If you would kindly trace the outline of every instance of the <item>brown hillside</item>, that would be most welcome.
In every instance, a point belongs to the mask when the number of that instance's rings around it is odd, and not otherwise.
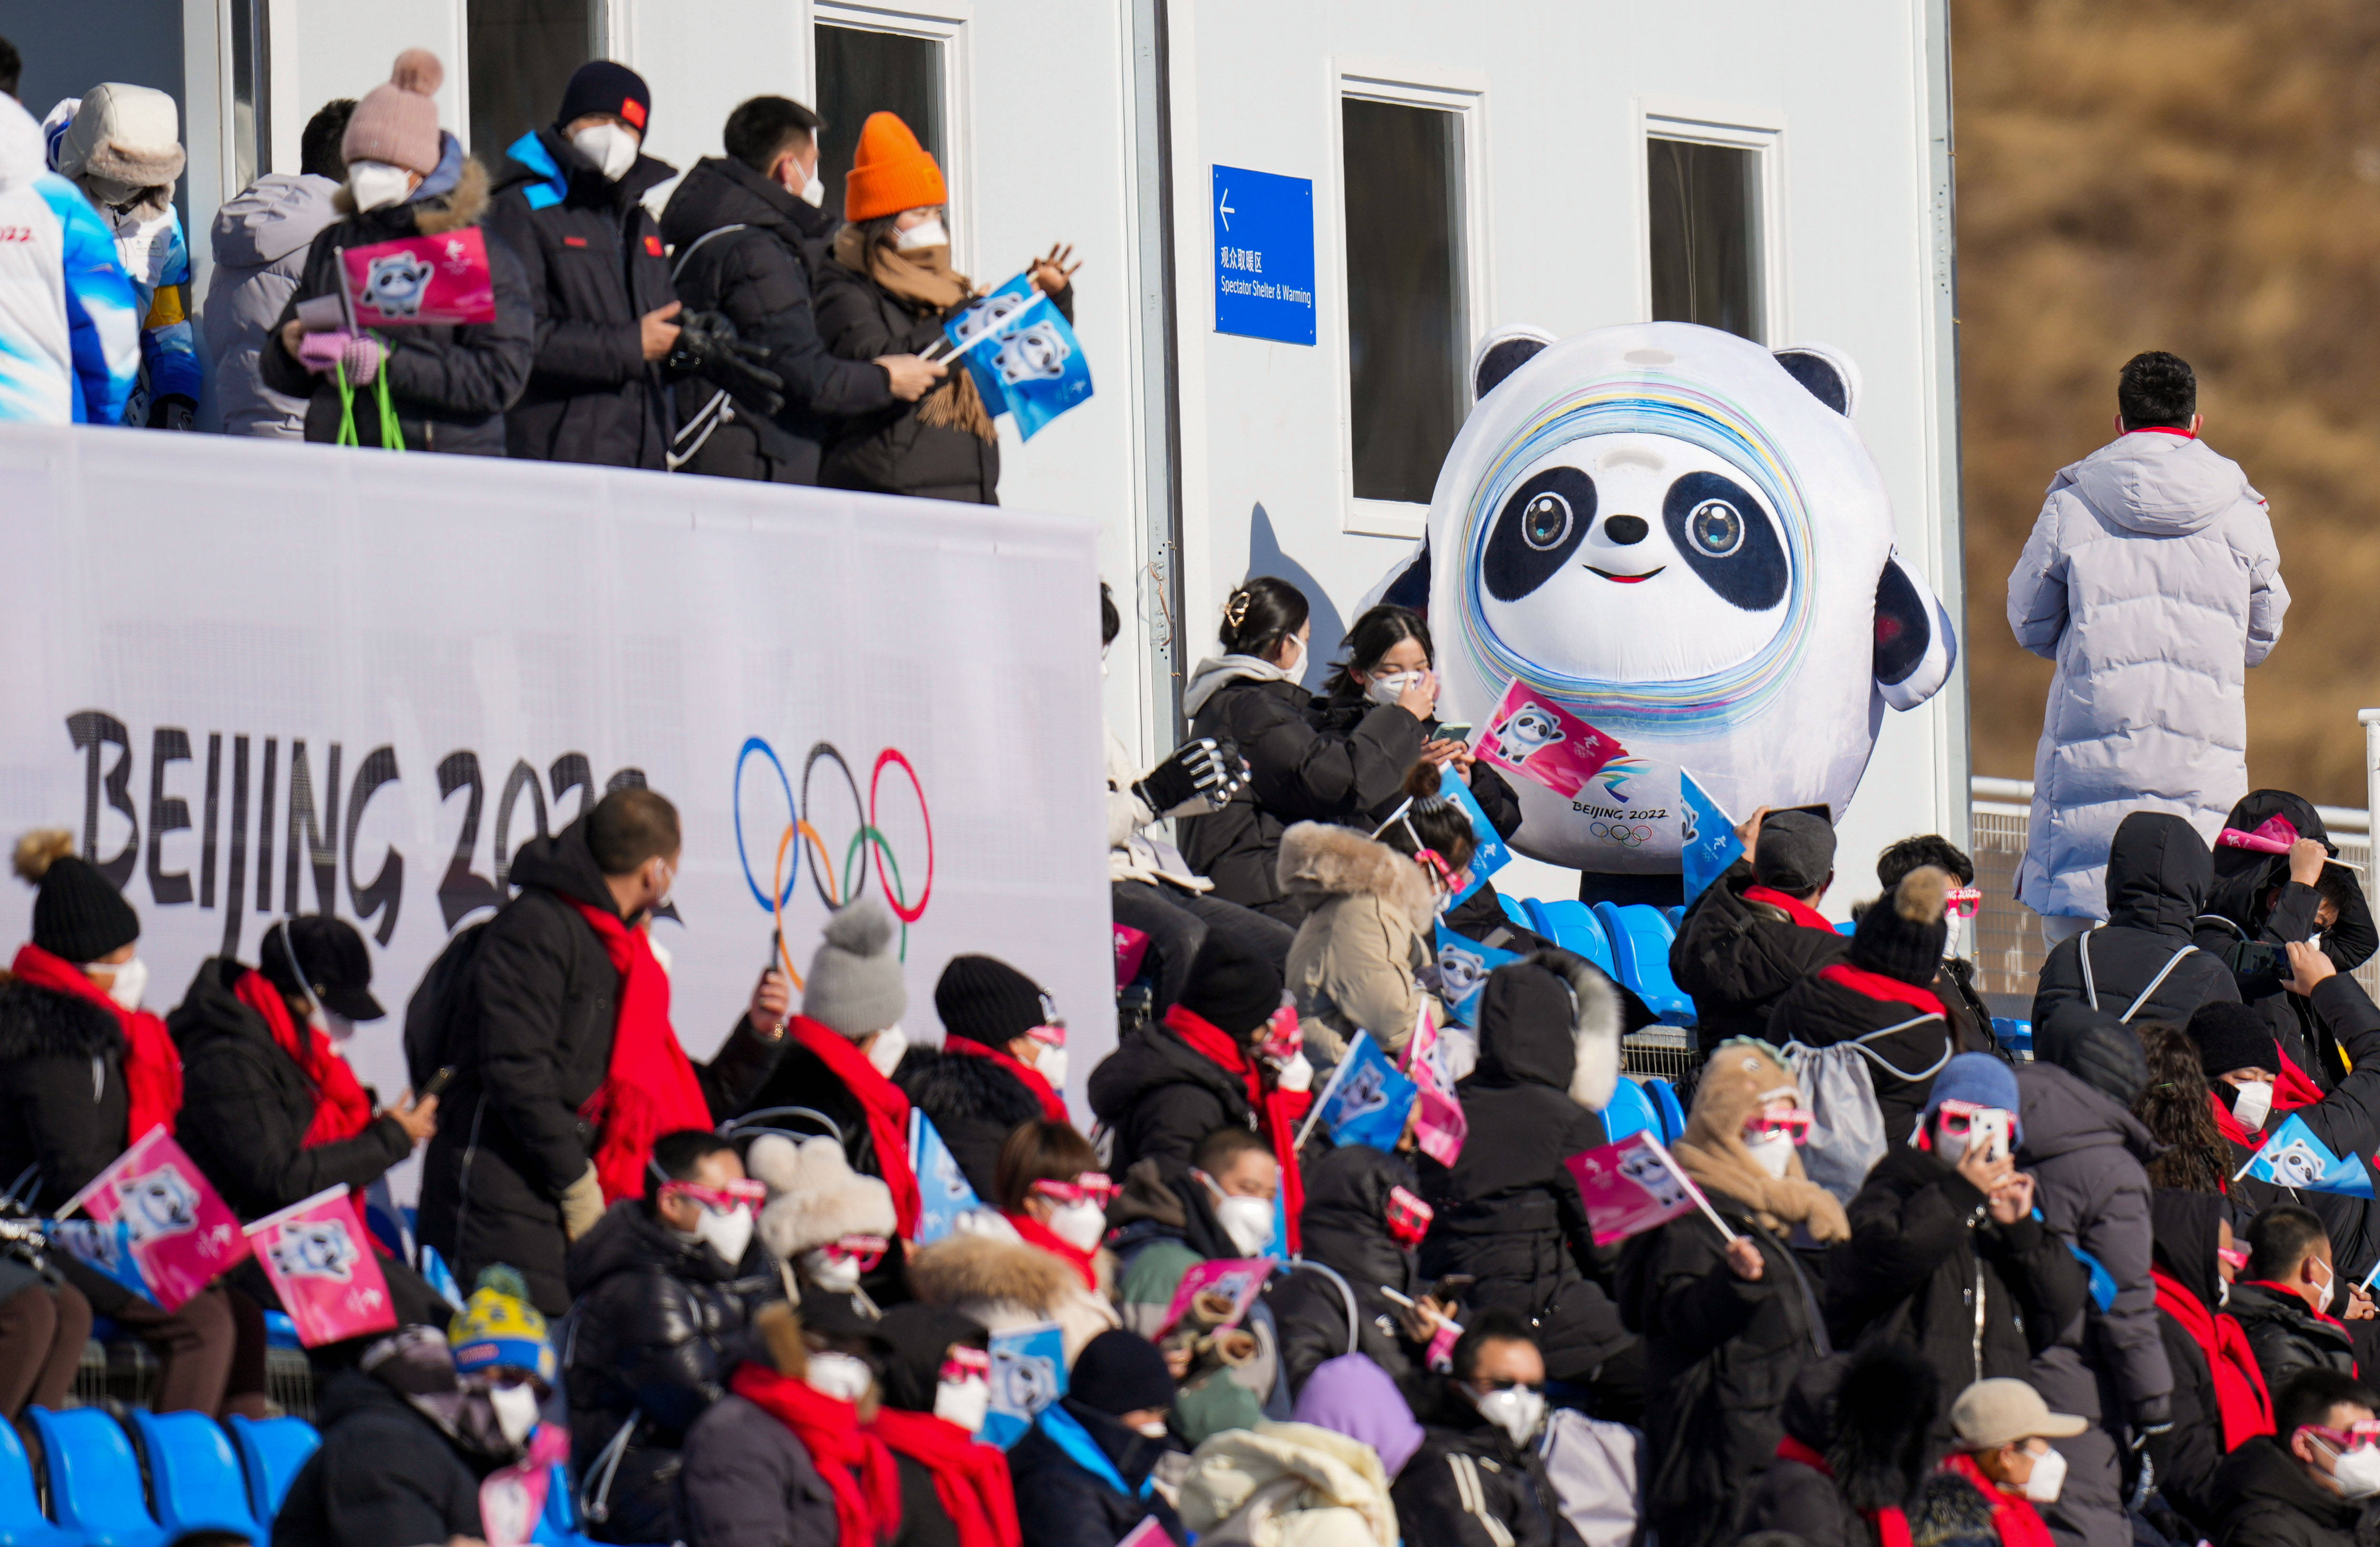
[[[2110,439],[2116,372],[2136,351],[2168,347],[2194,364],[2209,444],[2240,462],[2270,504],[2292,603],[2280,646],[2248,680],[2252,784],[2292,787],[2323,802],[2364,803],[2357,710],[2380,700],[2380,542],[2373,490],[2380,481],[2380,6],[2364,0],[2261,0],[2252,6],[2199,0],[1954,0],[1967,609],[1976,772],[2029,778],[2050,666],[2014,646],[2005,622],[2005,583],[2055,469]]]

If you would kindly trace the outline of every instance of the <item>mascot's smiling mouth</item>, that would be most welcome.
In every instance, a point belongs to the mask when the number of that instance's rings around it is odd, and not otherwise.
[[[1658,566],[1652,570],[1637,574],[1621,574],[1604,570],[1589,565],[1582,566],[1606,579],[1616,583],[1628,584],[1639,583],[1651,579],[1666,570],[1667,565]]]

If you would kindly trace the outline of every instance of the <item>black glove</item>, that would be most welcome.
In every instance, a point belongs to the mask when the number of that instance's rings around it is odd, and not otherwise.
[[[1160,815],[1202,797],[1218,801],[1227,800],[1241,786],[1245,766],[1232,742],[1208,737],[1184,743],[1132,787],[1152,812]]]
[[[174,393],[152,400],[147,420],[147,428],[184,432],[194,431],[196,404],[187,396]]]
[[[682,311],[676,319],[680,331],[665,366],[674,375],[698,375],[725,389],[748,405],[772,417],[783,408],[783,378],[764,367],[770,352],[761,346],[741,342],[732,319],[717,311]]]

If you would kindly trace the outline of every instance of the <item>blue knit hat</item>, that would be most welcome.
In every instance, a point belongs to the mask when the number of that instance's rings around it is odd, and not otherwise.
[[[2011,1068],[1997,1057],[1982,1053],[1966,1053],[1951,1057],[1936,1078],[1923,1113],[1929,1122],[1946,1100],[1957,1100],[2021,1115],[2021,1094]],[[2022,1142],[2021,1118],[2012,1124],[2011,1142]]]

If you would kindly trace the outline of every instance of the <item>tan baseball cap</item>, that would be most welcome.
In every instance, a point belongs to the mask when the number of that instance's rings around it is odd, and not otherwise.
[[[1956,1399],[1949,1419],[1961,1450],[1986,1451],[2033,1437],[2063,1438],[2082,1434],[2089,1424],[2082,1417],[2051,1412],[2042,1397],[2027,1382],[2008,1378],[1992,1378],[1971,1384]]]

